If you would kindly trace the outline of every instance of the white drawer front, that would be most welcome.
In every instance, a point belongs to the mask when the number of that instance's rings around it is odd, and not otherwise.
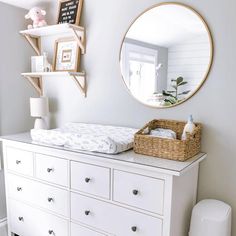
[[[102,197],[108,199],[110,198],[110,169],[108,168],[101,167],[82,163],[76,162],[71,162],[71,188],[76,190],[94,195]]]
[[[6,174],[6,179],[8,187],[8,193],[10,197],[18,200],[27,202],[31,203],[35,202],[36,192],[35,193],[36,188],[30,181],[24,178],[11,174]]]
[[[68,161],[66,160],[53,157],[45,155],[37,154],[36,155],[36,177],[40,179],[63,186],[68,186]]]
[[[77,194],[72,194],[71,199],[71,216],[73,220],[76,220],[85,224],[105,231],[118,236],[130,236],[134,235],[143,236],[149,236],[153,235],[162,236],[162,220],[149,216],[119,207],[112,204],[107,203],[90,198]]]
[[[114,170],[114,179],[113,200],[122,203],[142,209],[159,214],[163,214],[164,200],[164,180],[157,179],[149,177],[139,175],[125,172]]]
[[[8,174],[7,177],[9,193],[10,197],[19,200],[30,203],[49,210],[67,217],[69,217],[69,192],[65,190],[60,189],[43,184],[20,177],[14,175]]]
[[[6,151],[7,159],[6,157],[7,163],[7,169],[13,171],[17,172],[24,175],[33,176],[33,153],[31,152],[26,151],[9,147],[7,147]]]
[[[75,224],[72,223],[71,226],[71,236],[107,236],[104,234],[102,234],[94,231],[82,226]]]
[[[69,236],[68,229],[68,222],[58,217],[48,214],[36,209],[30,207],[26,205],[10,199],[9,204],[9,212],[10,214],[8,219],[10,228],[11,231],[21,236],[42,236],[46,235],[51,236],[49,235],[62,236]]]

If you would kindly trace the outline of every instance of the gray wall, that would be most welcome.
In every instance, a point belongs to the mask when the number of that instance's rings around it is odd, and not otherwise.
[[[0,60],[0,135],[10,134],[25,131],[32,127],[32,120],[29,113],[29,96],[35,95],[29,84],[20,76],[20,73],[29,70],[30,55],[33,53],[27,43],[19,34],[19,30],[24,29],[25,27],[25,23],[24,16],[26,12],[25,10],[0,3],[0,24],[2,31],[0,42],[1,55]],[[4,194],[3,175],[3,171],[0,171],[0,219],[6,217]],[[1,154],[0,159],[1,161]]]
[[[129,0],[121,0],[117,1],[105,0],[96,1],[92,0],[86,0],[84,5],[83,22],[87,29],[87,53],[83,60],[83,66],[86,70],[88,75],[88,98],[84,99],[72,81],[64,79],[48,83],[46,89],[47,93],[52,99],[51,105],[52,113],[52,125],[60,125],[67,121],[73,121],[90,122],[106,124],[125,125],[139,127],[148,121],[155,118],[165,118],[186,120],[189,114],[193,114],[195,120],[204,123],[202,150],[208,153],[208,158],[201,164],[200,173],[198,199],[215,198],[225,201],[233,206],[235,215],[236,203],[235,173],[236,169],[236,147],[235,143],[236,137],[235,119],[236,115],[236,99],[232,96],[235,92],[236,81],[235,77],[236,59],[235,61],[236,49],[235,45],[236,39],[236,28],[233,22],[236,22],[236,0],[218,1],[212,0],[202,1],[188,0],[182,1],[198,10],[206,19],[212,31],[215,43],[215,58],[210,76],[200,91],[190,100],[181,105],[174,108],[161,110],[149,108],[139,103],[129,95],[121,78],[119,64],[119,56],[120,44],[127,29],[134,18],[147,8],[159,2],[158,0],[147,0],[143,1]],[[234,217],[233,235],[236,236],[236,222]]]

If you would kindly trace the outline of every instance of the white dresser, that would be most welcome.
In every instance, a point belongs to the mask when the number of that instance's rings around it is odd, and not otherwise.
[[[132,151],[117,155],[109,155],[93,153],[78,152],[61,148],[33,144],[28,134],[22,134],[2,138],[6,176],[7,204],[9,231],[9,236],[16,234],[22,236],[131,236],[187,236],[192,206],[196,203],[198,172],[199,163],[206,157],[203,153],[184,163],[165,160],[136,154]]]

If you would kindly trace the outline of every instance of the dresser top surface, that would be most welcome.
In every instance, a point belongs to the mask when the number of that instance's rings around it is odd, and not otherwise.
[[[206,153],[200,153],[194,157],[184,162],[175,161],[143,155],[137,154],[132,150],[128,151],[118,154],[112,155],[100,153],[90,152],[79,150],[75,150],[63,147],[44,144],[42,143],[37,143],[31,140],[30,133],[22,133],[18,134],[0,137],[0,141],[7,142],[14,142],[33,145],[52,149],[60,150],[75,154],[84,154],[112,160],[134,164],[141,165],[147,167],[155,168],[164,173],[175,175],[179,176],[180,175],[189,169],[198,164],[206,158]]]

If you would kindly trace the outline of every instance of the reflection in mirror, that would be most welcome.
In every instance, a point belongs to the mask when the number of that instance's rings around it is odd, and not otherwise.
[[[169,3],[159,5],[147,11],[136,20],[129,29],[124,39],[121,51],[120,59],[122,74],[126,85],[133,96],[144,104],[156,107],[167,107],[176,105],[184,101],[193,95],[200,87],[205,80],[209,72],[212,61],[212,39],[208,27],[200,15],[190,8],[180,4]]]

